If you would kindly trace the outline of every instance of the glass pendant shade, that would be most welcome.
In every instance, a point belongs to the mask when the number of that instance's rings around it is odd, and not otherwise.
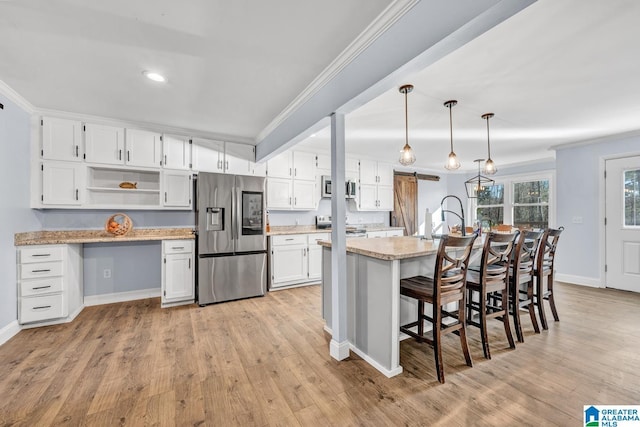
[[[400,164],[407,166],[412,164],[416,162],[416,158],[415,154],[413,150],[409,145],[410,144],[406,144],[400,152],[400,156],[399,160]]]
[[[460,163],[458,160],[453,148],[453,144],[452,121],[452,107],[458,104],[456,100],[450,100],[444,103],[445,107],[449,108],[450,124],[450,153],[448,157],[447,163],[445,164],[445,168],[449,170],[455,170],[460,168]]]
[[[484,119],[486,119],[487,127],[487,136],[488,156],[484,168],[483,172],[488,175],[494,175],[497,171],[495,164],[491,158],[490,147],[489,121],[494,115],[493,113],[487,113],[480,116]]]
[[[416,160],[416,156],[408,142],[408,100],[407,102],[408,93],[413,90],[413,85],[408,84],[400,87],[399,89],[400,93],[403,93],[405,97],[405,144],[403,148],[400,153],[399,163],[405,166],[412,165]]]

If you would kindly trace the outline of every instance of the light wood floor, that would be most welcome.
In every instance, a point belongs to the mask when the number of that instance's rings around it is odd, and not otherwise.
[[[406,339],[401,345],[401,361],[404,373],[389,380],[355,355],[342,363],[331,359],[320,313],[320,286],[273,292],[264,297],[203,307],[189,306],[161,310],[158,298],[86,308],[71,324],[25,330],[0,347],[0,425],[42,426],[47,425],[204,425],[219,426],[326,425],[337,426],[438,425],[447,426],[494,425],[581,425],[583,404],[640,404],[640,294],[559,284],[556,290],[561,321],[550,325],[550,330],[536,336],[525,316],[525,343],[509,351],[500,322],[491,323],[492,360],[483,359],[478,330],[471,327],[469,334],[474,367],[466,367],[455,335],[444,338],[446,385],[437,382],[431,348]]]

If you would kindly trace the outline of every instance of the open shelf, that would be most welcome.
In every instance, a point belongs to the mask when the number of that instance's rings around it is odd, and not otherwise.
[[[152,206],[159,207],[161,202],[160,195],[160,171],[111,168],[105,167],[89,167],[87,177],[87,203],[95,207],[102,206],[145,207]],[[133,189],[118,187],[123,182],[129,182],[136,183],[137,188]]]

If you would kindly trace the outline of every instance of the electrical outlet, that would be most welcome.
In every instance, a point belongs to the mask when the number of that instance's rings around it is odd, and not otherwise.
[[[583,217],[579,216],[574,216],[572,219],[572,223],[577,224],[582,224],[583,222]]]
[[[106,279],[111,278],[111,269],[104,269],[103,274],[104,278]]]

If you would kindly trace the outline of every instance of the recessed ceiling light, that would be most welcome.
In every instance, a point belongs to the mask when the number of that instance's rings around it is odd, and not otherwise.
[[[152,80],[156,82],[166,82],[166,78],[160,74],[155,72],[147,71],[143,71],[143,75],[149,79]]]
[[[315,138],[317,135],[314,133],[310,135],[311,138]]]

